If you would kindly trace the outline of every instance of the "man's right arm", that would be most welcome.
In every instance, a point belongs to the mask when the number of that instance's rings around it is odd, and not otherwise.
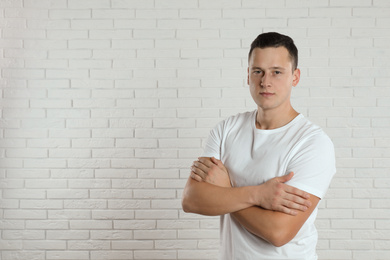
[[[182,207],[185,212],[194,213],[211,216],[222,215],[234,212],[256,205],[256,202],[253,195],[255,192],[256,186],[249,186],[237,188],[217,186],[206,182],[199,182],[194,180],[190,177],[188,180],[183,193],[182,202]]]

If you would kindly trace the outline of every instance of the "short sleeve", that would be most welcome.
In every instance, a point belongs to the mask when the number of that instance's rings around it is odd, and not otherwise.
[[[221,159],[221,150],[223,131],[224,125],[224,121],[223,121],[218,124],[211,130],[209,135],[204,146],[202,157],[214,157],[219,160]]]
[[[287,172],[294,172],[294,176],[287,184],[303,190],[320,198],[321,200],[323,198],[330,184],[333,177],[336,172],[334,147],[332,142],[324,132],[320,132],[308,138],[297,146],[288,166]]]

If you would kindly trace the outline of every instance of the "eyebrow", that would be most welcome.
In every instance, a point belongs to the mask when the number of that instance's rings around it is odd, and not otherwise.
[[[284,70],[286,70],[286,68],[282,67],[274,66],[267,69],[271,69]],[[264,70],[261,68],[256,66],[252,66],[251,69],[253,70],[257,69]]]

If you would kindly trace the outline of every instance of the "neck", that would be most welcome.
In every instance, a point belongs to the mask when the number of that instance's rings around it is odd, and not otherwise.
[[[299,113],[296,111],[291,107],[290,108],[287,112],[285,111],[281,113],[277,111],[268,110],[264,110],[259,107],[257,112],[256,121],[256,128],[265,130],[269,130],[279,128],[287,124],[293,120]]]

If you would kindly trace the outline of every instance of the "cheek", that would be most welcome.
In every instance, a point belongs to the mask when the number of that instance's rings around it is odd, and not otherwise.
[[[248,85],[256,85],[261,81],[261,77],[259,76],[251,75],[249,76],[248,77]]]

